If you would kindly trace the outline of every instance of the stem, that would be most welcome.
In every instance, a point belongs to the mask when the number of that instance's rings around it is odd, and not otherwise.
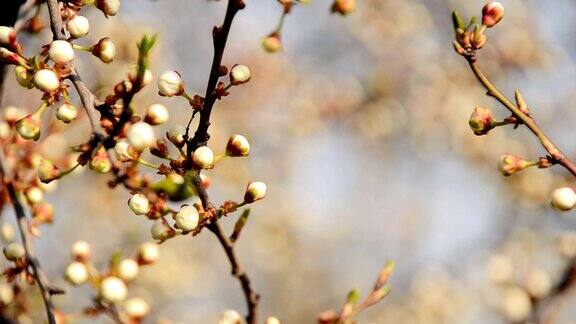
[[[159,166],[157,166],[145,160],[140,158],[140,159],[137,160],[138,163],[145,166],[155,169],[159,169]]]

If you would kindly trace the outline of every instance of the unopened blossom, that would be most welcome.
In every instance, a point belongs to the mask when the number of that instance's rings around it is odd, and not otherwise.
[[[68,103],[64,103],[58,107],[56,113],[56,117],[61,121],[65,123],[69,123],[75,119],[77,115],[77,108],[73,105]]]
[[[554,190],[551,195],[551,203],[554,208],[560,211],[568,211],[572,209],[576,206],[576,193],[573,188],[567,187],[561,187]]]
[[[130,281],[134,280],[138,276],[139,270],[139,266],[137,262],[135,260],[131,259],[122,259],[118,265],[117,272],[118,276],[122,279],[126,281]]]
[[[66,25],[66,28],[72,37],[76,38],[80,38],[86,36],[89,32],[90,26],[89,21],[86,17],[78,15],[74,15],[73,17],[69,19]]]
[[[199,147],[194,151],[192,156],[192,160],[195,166],[200,169],[209,169],[213,167],[214,165],[214,154],[212,150],[208,147],[206,146],[203,146]]]
[[[105,301],[114,303],[121,302],[126,299],[128,290],[126,285],[124,281],[117,277],[113,276],[110,276],[103,279],[100,285],[99,294]]]
[[[56,40],[51,43],[48,52],[49,58],[53,61],[58,64],[64,64],[68,63],[73,60],[74,56],[74,50],[72,46],[68,41],[62,40]]]
[[[89,276],[88,270],[85,264],[77,261],[70,264],[66,267],[65,274],[65,279],[69,282],[74,285],[80,285],[84,283],[88,280]]]
[[[252,203],[256,201],[260,200],[264,198],[266,194],[267,188],[266,184],[263,182],[252,182],[248,184],[245,194],[244,199],[245,203]]]
[[[193,206],[182,206],[178,212],[173,216],[175,222],[179,229],[184,232],[188,232],[194,230],[198,225],[200,218],[198,210]]]
[[[251,76],[251,73],[249,68],[245,65],[237,64],[238,65],[234,65],[230,71],[229,75],[230,79],[232,85],[240,85],[246,83],[250,80]]]
[[[159,252],[158,245],[154,243],[150,242],[146,242],[146,243],[141,244],[138,250],[138,261],[142,264],[150,264],[156,262],[159,257]]]
[[[145,120],[146,122],[151,124],[152,125],[159,125],[164,123],[168,121],[169,117],[169,113],[167,108],[164,105],[160,104],[153,104],[148,107],[146,111]]]
[[[132,211],[137,215],[142,215],[147,213],[150,209],[150,203],[148,199],[144,194],[138,193],[131,197],[128,203],[129,206]]]
[[[149,314],[150,310],[150,306],[146,301],[141,298],[134,297],[127,300],[124,304],[124,308],[127,315],[132,318],[137,319],[141,319],[145,317]]]
[[[499,22],[500,22],[504,15],[504,7],[500,2],[496,1],[491,1],[484,6],[482,10],[482,21],[483,25],[489,28],[495,26]]]
[[[49,69],[41,69],[36,72],[33,77],[33,82],[36,87],[37,88],[45,92],[52,92],[59,88],[60,84],[60,81],[57,75],[53,70]]]
[[[160,96],[165,96],[169,97],[182,95],[184,92],[184,83],[181,77],[177,72],[173,71],[167,71],[160,76],[158,80],[158,87]]]
[[[109,37],[105,37],[101,39],[100,38],[99,42],[92,47],[92,54],[100,59],[103,63],[109,63],[113,61],[116,56],[116,49],[115,45]]]
[[[228,156],[235,157],[239,157],[248,156],[250,152],[250,145],[247,139],[243,136],[238,134],[233,134],[229,139],[226,148],[226,152]]]
[[[21,243],[13,242],[7,245],[3,248],[3,252],[7,260],[11,261],[15,261],[24,257],[26,253],[24,248]]]
[[[126,133],[126,137],[131,146],[135,149],[141,151],[153,145],[155,141],[155,137],[154,132],[150,124],[143,122],[137,122],[129,127]]]

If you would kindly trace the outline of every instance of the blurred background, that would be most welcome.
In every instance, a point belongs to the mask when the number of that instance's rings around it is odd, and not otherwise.
[[[368,293],[380,268],[389,258],[397,262],[390,297],[361,315],[360,323],[496,323],[521,322],[531,317],[530,298],[544,298],[576,251],[576,224],[571,214],[558,214],[548,207],[548,195],[554,188],[572,181],[562,169],[529,170],[506,179],[496,168],[500,156],[508,152],[536,160],[543,152],[535,139],[524,129],[499,128],[486,137],[474,137],[466,122],[475,104],[491,108],[502,118],[508,116],[475,81],[464,59],[453,53],[450,11],[458,8],[464,16],[479,15],[484,0],[359,0],[357,11],[345,18],[329,14],[330,0],[313,0],[308,6],[297,6],[286,20],[282,34],[283,52],[268,55],[260,46],[261,39],[274,29],[282,11],[277,1],[252,0],[235,20],[224,64],[247,64],[252,71],[252,80],[215,105],[210,145],[216,152],[224,150],[229,134],[241,133],[250,140],[252,150],[250,158],[226,160],[208,173],[213,181],[209,192],[216,203],[241,198],[248,181],[266,181],[269,191],[267,198],[253,207],[249,222],[236,248],[261,297],[261,316],[275,315],[285,323],[314,323],[319,311],[340,307],[351,287]],[[576,95],[576,3],[572,1],[503,0],[507,15],[501,23],[488,32],[489,41],[479,58],[487,73],[507,95],[521,88],[540,125],[572,157],[576,151],[573,130]],[[222,21],[226,1],[182,0],[122,0],[120,15],[106,20],[99,11],[82,11],[90,18],[92,31],[80,44],[89,45],[107,35],[116,43],[120,58],[105,66],[87,53],[77,60],[83,79],[101,95],[126,75],[127,67],[136,57],[135,42],[145,33],[159,33],[159,43],[152,56],[154,77],[171,68],[182,73],[189,91],[203,95],[212,57],[211,28]],[[150,240],[150,221],[133,215],[126,204],[129,195],[124,189],[107,190],[106,178],[88,171],[60,181],[56,191],[47,195],[56,210],[55,224],[42,227],[42,236],[37,242],[38,254],[50,277],[69,292],[55,300],[66,311],[75,312],[90,304],[92,290],[67,286],[62,277],[71,244],[80,238],[94,244],[97,265],[104,266],[114,249],[130,257],[140,243]],[[219,313],[227,308],[245,312],[243,296],[217,240],[207,232],[195,238],[181,237],[160,245],[161,262],[144,269],[129,294],[149,300],[153,311],[147,322],[215,323]],[[152,103],[162,103],[170,109],[170,122],[156,131],[162,135],[171,125],[186,122],[191,111],[184,99],[158,97],[156,85],[147,87],[135,103],[141,113]],[[88,121],[84,118],[42,142],[46,156],[63,154],[66,147],[87,140]],[[10,79],[4,104],[34,109],[39,97],[30,96]],[[574,323],[576,298],[567,293],[562,303],[554,303],[553,323]],[[30,53],[51,40],[48,28],[40,35],[21,39]],[[235,221],[232,217],[222,222],[230,230]],[[4,221],[13,219],[10,211],[5,211]]]

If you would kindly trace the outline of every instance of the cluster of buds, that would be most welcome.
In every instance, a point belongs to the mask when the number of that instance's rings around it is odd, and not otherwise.
[[[477,22],[476,18],[472,18],[469,23],[466,24],[458,12],[454,11],[452,16],[454,29],[456,34],[456,39],[453,44],[456,51],[461,55],[469,57],[473,57],[476,50],[481,49],[487,41],[487,37],[485,34],[486,29],[494,26],[501,21],[504,15],[504,8],[500,2],[495,1],[491,1],[482,8],[482,19],[481,24]]]

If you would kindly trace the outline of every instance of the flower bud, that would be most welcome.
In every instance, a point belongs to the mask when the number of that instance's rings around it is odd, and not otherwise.
[[[240,85],[246,83],[250,80],[251,76],[250,70],[247,66],[238,64],[233,66],[229,74],[230,80],[232,85]]]
[[[73,60],[74,56],[74,50],[72,46],[68,41],[62,40],[54,40],[50,45],[48,53],[50,59],[56,63],[63,65],[68,63]]]
[[[132,161],[138,158],[138,153],[130,144],[127,139],[123,138],[123,139],[118,140],[114,148],[117,158],[119,161],[124,162]]]
[[[71,253],[73,258],[78,261],[82,262],[86,262],[91,258],[92,254],[92,248],[90,244],[88,242],[84,241],[76,241],[72,246]]]
[[[112,167],[112,163],[109,159],[105,149],[103,147],[98,150],[98,151],[92,158],[90,161],[89,166],[92,170],[98,173],[105,174],[111,171]]]
[[[335,0],[332,5],[331,11],[334,13],[337,13],[343,16],[345,16],[353,12],[356,8],[356,0]]]
[[[100,286],[99,294],[104,300],[108,302],[115,303],[123,301],[127,296],[127,288],[126,284],[122,280],[117,277],[110,276],[103,279]]]
[[[147,242],[142,244],[141,244],[138,250],[138,255],[137,259],[140,264],[149,264],[153,263],[157,261],[159,257],[159,250],[157,244],[151,242]]]
[[[262,40],[262,45],[265,51],[269,53],[274,53],[279,51],[282,49],[282,45],[280,37],[278,34],[274,33],[266,37]]]
[[[103,63],[109,63],[113,61],[116,55],[116,49],[115,45],[109,37],[105,37],[101,39],[100,38],[99,42],[92,47],[92,54],[100,59]]]
[[[53,163],[48,160],[45,159],[41,161],[41,162],[37,169],[37,175],[39,179],[42,183],[48,183],[52,181],[60,176],[60,171]]]
[[[40,120],[34,115],[31,114],[18,121],[17,126],[17,131],[21,137],[27,140],[31,140],[36,141],[40,138],[41,129]]]
[[[280,320],[278,318],[274,317],[268,317],[265,322],[265,324],[281,324]]]
[[[175,96],[181,96],[184,92],[184,83],[181,78],[180,74],[174,71],[168,71],[163,73],[158,80],[159,95],[168,97]]]
[[[500,159],[498,167],[501,173],[505,176],[509,176],[515,173],[523,170],[530,165],[529,163],[518,156],[507,154]]]
[[[16,32],[13,27],[4,26],[0,26],[0,45],[11,45],[14,41],[16,38]]]
[[[57,108],[56,115],[57,119],[65,123],[69,123],[76,118],[77,114],[77,111],[76,107],[70,104],[64,103]]]
[[[135,260],[131,259],[122,259],[118,265],[117,273],[120,278],[126,281],[130,281],[134,280],[137,276],[139,272],[139,266],[137,262]]]
[[[110,16],[114,16],[118,13],[120,4],[120,0],[96,0],[95,2],[95,6],[104,13],[106,17]]]
[[[161,242],[162,242],[170,238],[175,236],[175,231],[171,228],[167,226],[164,222],[160,221],[156,221],[152,226],[150,231],[153,239],[157,240]]]
[[[490,110],[486,108],[476,106],[469,120],[469,124],[475,135],[481,136],[482,135],[486,135],[493,127],[494,119]]]
[[[5,306],[13,302],[15,297],[14,289],[10,284],[4,283],[0,283],[0,304],[4,305]]]
[[[151,104],[147,109],[145,118],[145,122],[146,122],[152,125],[159,125],[164,123],[168,121],[169,117],[169,113],[167,109],[164,105],[158,104]]]
[[[213,152],[209,147],[205,146],[200,146],[202,147],[199,147],[194,151],[192,156],[192,160],[195,166],[200,169],[208,169],[213,168],[214,164],[214,156]]]
[[[25,190],[25,194],[26,198],[31,205],[37,204],[43,201],[44,197],[44,193],[43,192],[40,188],[34,186]]]
[[[181,147],[184,143],[184,136],[186,133],[186,129],[184,126],[180,125],[175,125],[169,130],[168,134],[168,137],[171,142],[178,147]]]
[[[57,75],[53,70],[49,69],[41,69],[36,72],[33,77],[33,82],[36,87],[37,88],[45,92],[52,92],[58,89],[60,85],[60,81]]]
[[[89,279],[89,274],[85,264],[80,262],[73,262],[67,266],[65,272],[65,279],[69,282],[74,285],[80,285],[85,283]]]
[[[233,157],[237,157],[248,156],[250,151],[250,146],[248,140],[244,136],[237,134],[233,134],[229,139],[226,149],[226,155]]]
[[[126,314],[131,318],[139,320],[147,316],[150,311],[149,304],[144,300],[140,298],[130,298],[125,302],[124,306]]]
[[[11,224],[7,223],[3,223],[0,227],[0,236],[3,241],[7,243],[9,243],[13,241],[15,236],[15,232],[14,228]]]
[[[26,60],[21,56],[5,48],[1,47],[0,48],[0,63],[8,64],[13,65],[22,66],[26,64]]]
[[[16,242],[12,242],[7,245],[3,248],[3,252],[7,260],[11,261],[15,261],[19,259],[23,259],[26,254],[26,252],[24,248],[21,244]]]
[[[500,2],[496,1],[491,1],[484,6],[482,10],[482,21],[483,25],[489,28],[495,26],[503,18],[504,14],[504,7]]]
[[[550,292],[553,286],[552,278],[547,272],[539,268],[535,268],[530,270],[525,280],[524,285],[528,293],[534,298],[539,299],[546,297]]]
[[[138,81],[138,64],[134,64],[130,66],[128,73],[128,78],[131,83],[134,84]],[[140,86],[143,87],[147,85],[152,81],[153,77],[152,73],[149,69],[145,69],[144,73]]]
[[[561,187],[554,190],[551,195],[551,203],[553,207],[559,211],[568,211],[572,209],[576,206],[576,193],[573,188],[567,187]]]
[[[191,206],[182,206],[178,212],[172,216],[176,223],[177,227],[184,232],[189,232],[195,229],[198,225],[200,218],[198,211],[195,207]]]
[[[80,38],[86,36],[89,32],[89,21],[86,17],[78,15],[75,15],[67,22],[66,27],[71,36],[75,38]]]
[[[149,212],[150,210],[150,204],[148,199],[144,194],[138,193],[131,197],[128,203],[129,206],[132,211],[137,215],[143,215]]]
[[[30,89],[34,87],[33,80],[32,82],[33,76],[25,67],[21,66],[16,66],[15,69],[15,76],[17,81],[19,85],[25,88]]]
[[[218,320],[218,324],[241,324],[242,322],[242,318],[240,314],[237,311],[233,310],[227,310],[223,312],[219,316]]]
[[[502,300],[500,306],[502,309],[502,311],[507,320],[514,323],[526,321],[530,314],[532,310],[532,303],[529,296],[524,289],[514,286],[509,286],[511,287],[506,287],[502,295]]]
[[[127,140],[134,149],[141,151],[153,145],[155,141],[155,137],[154,132],[150,124],[143,122],[137,122],[129,127],[126,133]]]
[[[267,188],[265,183],[261,182],[252,182],[248,184],[245,194],[244,199],[245,203],[252,203],[259,200],[263,199],[265,197]]]

